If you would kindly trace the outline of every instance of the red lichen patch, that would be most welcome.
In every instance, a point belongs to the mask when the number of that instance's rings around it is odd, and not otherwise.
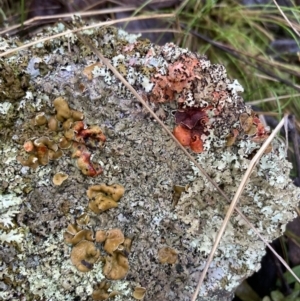
[[[83,174],[89,176],[94,177],[102,173],[104,171],[103,170],[99,164],[93,163],[91,161],[91,154],[88,150],[84,144],[82,144],[74,142],[72,145],[71,149],[73,152],[71,157],[74,158],[78,158],[77,161],[77,165]]]
[[[176,124],[182,124],[189,128],[189,129],[193,129],[197,124],[200,120],[201,123],[206,123],[208,120],[207,114],[206,114],[205,110],[209,109],[207,107],[204,111],[203,109],[195,108],[191,108],[181,109],[176,112],[175,115],[175,120]]]
[[[176,94],[181,93],[185,89],[189,89],[192,82],[195,78],[194,68],[200,64],[197,58],[194,58],[185,56],[181,56],[178,60],[168,66],[168,75],[162,75],[159,73],[155,74],[151,79],[154,84],[154,86],[151,93],[150,100],[154,102],[161,102],[174,101]]]
[[[74,130],[75,134],[74,140],[77,142],[82,143],[88,146],[94,148],[101,147],[105,144],[106,138],[102,131],[100,127],[96,125],[90,126],[88,129],[82,121],[77,121],[79,122],[75,122],[71,128]]]
[[[180,143],[181,145],[185,146],[189,146],[191,142],[191,130],[185,126],[180,124],[174,128],[173,133],[176,138]]]
[[[206,125],[209,120],[206,111],[212,107],[208,107],[204,109],[200,108],[196,108],[192,107],[192,108],[181,109],[176,112],[175,116],[175,120],[178,125],[174,129],[173,133],[179,142],[184,146],[189,146],[193,152],[197,153],[201,153],[203,150],[203,142],[201,136],[205,133],[206,129]]]
[[[203,143],[201,139],[198,135],[194,135],[192,138],[190,145],[191,150],[196,153],[200,153],[203,152]]]

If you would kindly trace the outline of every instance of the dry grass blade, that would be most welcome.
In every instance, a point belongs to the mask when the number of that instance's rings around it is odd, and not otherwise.
[[[213,259],[214,254],[219,244],[227,225],[236,205],[253,170],[256,165],[266,149],[275,136],[280,130],[285,123],[286,117],[284,117],[261,147],[254,157],[251,161],[241,182],[229,207],[221,227],[216,238],[213,246],[203,271],[202,271],[197,287],[193,296],[192,301],[195,301],[198,295],[199,291],[207,272],[210,265]]]
[[[102,22],[97,23],[87,26],[83,27],[79,29],[74,29],[70,30],[51,36],[32,42],[26,44],[16,48],[0,53],[0,57],[2,57],[10,54],[20,50],[25,49],[37,44],[38,43],[47,41],[56,38],[63,36],[70,33],[77,33],[84,30],[90,29],[101,26],[107,26],[115,24],[124,22],[128,22],[134,20],[154,19],[157,18],[161,19],[166,18],[175,18],[174,14],[156,14],[154,15],[146,15],[135,17],[123,18],[121,19]]]
[[[61,14],[46,16],[38,16],[30,19],[26,21],[21,24],[14,25],[2,31],[0,31],[0,35],[8,33],[12,31],[31,24],[38,21],[65,19],[68,18],[72,18],[73,15],[74,17],[74,13],[64,13],[66,14]],[[108,14],[120,12],[131,11],[133,11],[137,8],[133,7],[128,7],[118,7],[114,8],[104,9],[93,11],[84,12],[76,13],[83,17],[87,16],[90,17],[98,15]]]
[[[293,25],[286,16],[278,4],[276,0],[273,0],[274,3],[282,15],[284,19],[285,19],[288,24],[298,36],[299,38],[300,36],[300,34],[299,33]]]
[[[300,96],[299,92],[298,94],[290,95],[284,95],[276,97],[272,97],[259,100],[255,100],[248,102],[247,103],[247,104],[252,105],[259,105],[259,104],[268,102],[273,101],[284,99],[295,97],[300,97]]]

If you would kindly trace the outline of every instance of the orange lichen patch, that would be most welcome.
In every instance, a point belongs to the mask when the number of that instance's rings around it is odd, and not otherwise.
[[[260,143],[264,142],[268,137],[269,133],[265,128],[258,116],[256,115],[254,111],[251,111],[251,115],[250,115],[246,113],[242,113],[239,117],[240,124],[245,134],[247,134],[253,142]]]
[[[70,129],[74,122],[72,118],[70,118],[66,120],[62,123],[62,127],[64,131],[65,130],[66,131]]]
[[[193,136],[190,143],[190,147],[192,151],[196,153],[200,153],[203,152],[203,143],[200,137],[196,135],[194,136]]]
[[[146,292],[146,288],[142,287],[135,287],[133,294],[133,297],[137,300],[142,300],[144,297]]]
[[[120,229],[116,228],[114,229],[108,230],[106,233],[106,238],[104,248],[105,251],[110,254],[113,254],[114,251],[118,249],[118,248],[124,241],[124,235]]]
[[[150,100],[156,102],[165,102],[174,100],[176,94],[181,93],[185,89],[190,88],[191,82],[195,79],[195,75],[194,71],[195,67],[199,65],[199,59],[185,56],[181,56],[178,60],[168,66],[168,75],[162,75],[159,73],[155,74],[150,80],[155,84],[151,92]]]
[[[204,109],[202,108],[190,107],[192,108],[182,108],[177,111],[175,115],[175,121],[177,125],[173,131],[174,135],[180,143],[184,146],[189,146],[193,152],[197,153],[201,153],[203,150],[203,142],[201,138],[202,134],[204,134],[206,130],[206,125],[208,121],[207,110],[211,109],[210,105]]]
[[[125,190],[124,186],[123,186],[119,184],[105,185],[107,184],[101,184],[99,185],[95,185],[92,187],[91,187],[94,191],[97,190],[100,192],[104,192],[107,195],[111,196],[112,199],[116,201],[119,201],[120,199],[124,194]]]
[[[82,230],[82,228],[75,224],[68,224],[66,232],[74,236],[75,235],[80,231]]]
[[[65,120],[70,118],[71,116],[71,111],[67,102],[63,97],[57,97],[53,102],[55,108],[57,112],[56,115],[56,119],[61,122],[65,121]]]
[[[81,73],[86,76],[88,80],[92,80],[93,78],[93,69],[94,71],[95,67],[97,67],[101,68],[103,65],[101,63],[97,62],[97,63],[92,64],[84,68],[83,72]]]
[[[64,173],[60,172],[59,172],[54,175],[52,180],[54,185],[59,186],[68,178],[68,175]]]
[[[176,250],[173,249],[169,247],[162,247],[158,252],[158,259],[160,263],[164,264],[169,263],[167,264],[172,264],[176,263],[177,259],[178,259],[178,255],[176,251]]]
[[[94,290],[92,294],[92,299],[96,301],[102,300],[106,300],[119,294],[117,291],[108,292],[109,288],[110,290],[111,283],[105,280],[104,280],[94,286]]]
[[[49,149],[42,143],[37,146],[35,144],[36,155],[38,159],[39,164],[42,165],[47,165],[49,161]]]
[[[93,267],[93,264],[97,262],[100,256],[100,252],[91,241],[83,240],[82,240],[73,247],[71,253],[71,261],[76,268],[80,271],[82,272],[86,272],[90,271]]]
[[[106,231],[104,230],[97,230],[95,234],[95,240],[96,242],[100,242],[101,243],[105,241],[107,236],[106,235]]]
[[[129,262],[127,257],[120,252],[116,251],[110,256],[106,256],[105,259],[105,264],[103,268],[103,272],[104,276],[108,279],[114,280],[118,280],[122,279],[127,275],[129,268]]]
[[[32,141],[30,140],[29,140],[25,142],[23,146],[24,150],[27,152],[32,152],[34,149],[34,145]]]
[[[185,126],[180,124],[174,128],[173,133],[176,138],[180,143],[181,145],[185,146],[189,146],[191,142],[191,130]]]
[[[59,150],[55,151],[49,150],[48,154],[49,158],[49,160],[55,160],[61,157],[63,154],[62,150]]]
[[[71,118],[75,121],[80,121],[84,119],[84,114],[81,112],[76,110],[72,110],[71,108]]]
[[[87,194],[88,198],[95,198],[99,193],[103,193],[106,195],[112,196],[111,197],[112,199],[116,201],[119,201],[122,196],[124,195],[125,189],[123,185],[119,184],[105,185],[107,184],[101,183],[103,184],[89,186],[91,187],[87,190]]]
[[[58,149],[58,145],[47,137],[41,137],[33,141],[31,140],[26,141],[23,146],[24,150],[31,155],[25,160],[21,155],[16,158],[23,166],[27,166],[34,169],[40,165],[47,165],[50,160],[54,160],[62,156],[62,151]]]
[[[73,224],[68,224],[67,228],[63,235],[65,243],[75,245],[81,241],[84,240],[93,241],[94,239],[92,230],[86,229],[82,229],[79,225]]]
[[[119,184],[108,185],[104,184],[101,184],[97,185],[91,185],[87,191],[87,195],[90,200],[89,204],[89,208],[93,211],[98,214],[109,209],[114,208],[118,206],[118,202],[123,195],[125,190],[123,186]]]
[[[41,137],[39,138],[34,140],[34,145],[37,147],[44,145],[45,146],[50,150],[52,150],[56,152],[58,149],[58,145],[52,140],[51,140],[47,137]]]

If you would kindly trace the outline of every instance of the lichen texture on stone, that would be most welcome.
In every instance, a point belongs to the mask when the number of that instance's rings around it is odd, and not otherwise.
[[[0,58],[0,133],[1,137],[0,210],[0,298],[7,300],[95,300],[104,296],[114,296],[115,301],[136,300],[136,288],[141,288],[143,300],[180,301],[190,300],[228,206],[213,186],[189,160],[174,142],[108,68],[77,35],[70,32],[65,36],[45,41]],[[136,90],[171,130],[180,143],[187,148],[212,179],[222,188],[229,198],[233,197],[251,160],[270,133],[252,110],[244,104],[241,94],[243,89],[237,80],[229,80],[224,66],[212,64],[206,57],[180,48],[171,43],[161,47],[112,27],[101,27],[82,32]],[[285,160],[284,146],[277,138],[254,169],[239,202],[239,208],[268,241],[281,235],[287,222],[294,218],[293,208],[299,201],[300,192],[289,179],[291,164]],[[259,268],[261,259],[265,252],[265,246],[236,212],[231,218],[199,294],[198,301],[221,301],[230,300],[237,285]],[[34,41],[67,30],[59,23],[36,35]],[[17,37],[2,37],[0,44],[12,49],[21,44]],[[123,235],[120,242],[108,244],[113,229],[119,229]],[[123,191],[115,200],[115,187]],[[63,180],[55,179],[62,174]]]

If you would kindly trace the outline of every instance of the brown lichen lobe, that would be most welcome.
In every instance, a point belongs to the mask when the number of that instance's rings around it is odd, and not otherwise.
[[[108,292],[111,286],[111,282],[107,281],[106,279],[95,285],[94,288],[92,295],[92,299],[96,301],[105,300],[106,300],[119,294],[117,291]]]
[[[71,254],[71,260],[74,266],[81,272],[88,272],[93,268],[93,264],[97,262],[100,256],[100,251],[95,247],[94,243],[86,240],[81,240],[80,242],[75,245],[72,249]]]
[[[89,208],[94,212],[97,214],[112,208],[116,208],[118,206],[118,202],[123,195],[125,190],[123,186],[119,184],[105,185],[107,184],[101,184],[97,185],[94,185],[89,187],[87,191],[87,195],[90,200],[89,203]]]
[[[56,111],[55,116],[48,116],[43,112],[37,114],[33,120],[34,126],[45,128],[45,134],[50,135],[28,140],[24,143],[23,148],[28,155],[23,156],[21,155],[17,156],[17,160],[23,165],[35,169],[40,165],[47,165],[50,160],[55,160],[59,158],[63,155],[63,151],[67,152],[68,150],[72,151],[71,157],[76,159],[76,164],[83,174],[92,177],[99,175],[103,171],[100,165],[91,161],[91,150],[102,148],[106,140],[106,138],[100,127],[96,125],[88,126],[83,122],[84,116],[82,112],[71,109],[66,100],[62,97],[58,97],[52,102]]]
[[[160,263],[164,264],[168,263],[169,264],[174,264],[176,263],[178,259],[178,255],[177,251],[170,247],[167,246],[162,248],[158,250],[158,259]]]
[[[117,280],[122,279],[127,275],[129,268],[129,263],[128,259],[123,253],[119,251],[115,251],[110,255],[105,257],[105,264],[103,268],[103,273],[107,279],[113,280]]]
[[[135,287],[133,294],[133,297],[137,300],[142,300],[145,296],[146,292],[146,288],[144,287]]]

